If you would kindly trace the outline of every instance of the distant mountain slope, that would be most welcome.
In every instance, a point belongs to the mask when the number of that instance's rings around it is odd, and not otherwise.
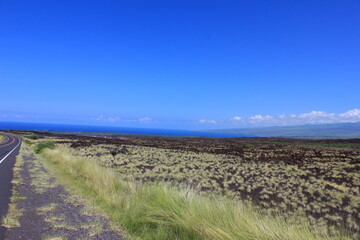
[[[299,138],[360,138],[360,121],[355,123],[346,123],[330,124],[312,125],[290,126],[269,127],[253,128],[222,129],[212,130],[206,130],[206,132],[211,132],[233,134],[250,135],[260,137],[276,137]]]

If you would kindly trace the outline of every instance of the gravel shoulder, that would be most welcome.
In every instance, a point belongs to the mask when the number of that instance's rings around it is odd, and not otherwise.
[[[104,216],[96,212],[93,207],[88,205],[85,200],[78,196],[70,193],[61,185],[57,181],[45,167],[42,162],[33,154],[29,148],[23,145],[19,156],[18,156],[14,170],[13,189],[13,194],[7,215],[3,220],[1,224],[7,228],[5,234],[5,239],[74,239],[123,239],[121,235],[121,230],[111,227],[108,219]]]

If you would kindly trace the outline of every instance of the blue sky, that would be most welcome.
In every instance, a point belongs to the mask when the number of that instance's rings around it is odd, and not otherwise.
[[[238,127],[360,121],[360,0],[288,1],[283,0],[225,1],[106,1],[33,1],[1,0],[0,5],[0,121],[38,122],[190,129]]]

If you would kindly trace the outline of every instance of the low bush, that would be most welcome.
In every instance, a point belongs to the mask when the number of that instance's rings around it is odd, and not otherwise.
[[[31,134],[33,135],[26,136],[26,138],[34,140],[36,140],[40,138],[39,135],[35,134]]]
[[[48,149],[54,149],[55,147],[55,143],[51,141],[47,141],[47,142],[40,143],[36,145],[35,149],[34,149],[36,153],[40,153],[41,152],[45,149],[47,148]]]

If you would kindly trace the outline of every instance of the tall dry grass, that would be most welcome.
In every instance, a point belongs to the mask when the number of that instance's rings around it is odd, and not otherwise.
[[[254,207],[246,205],[239,201],[232,200],[221,196],[202,196],[198,193],[190,189],[173,187],[163,183],[153,184],[146,184],[133,181],[122,181],[119,173],[101,166],[95,161],[71,156],[62,149],[44,149],[41,154],[47,161],[51,168],[69,185],[93,201],[108,214],[113,221],[122,227],[134,238],[147,239],[225,239],[233,240],[237,239],[268,240],[282,240],[343,239],[351,239],[345,235],[340,233],[335,236],[330,236],[322,230],[308,224],[306,220],[302,218],[291,220],[297,224],[289,223],[280,216],[269,216],[260,214]]]
[[[0,143],[4,142],[6,139],[0,132]]]

